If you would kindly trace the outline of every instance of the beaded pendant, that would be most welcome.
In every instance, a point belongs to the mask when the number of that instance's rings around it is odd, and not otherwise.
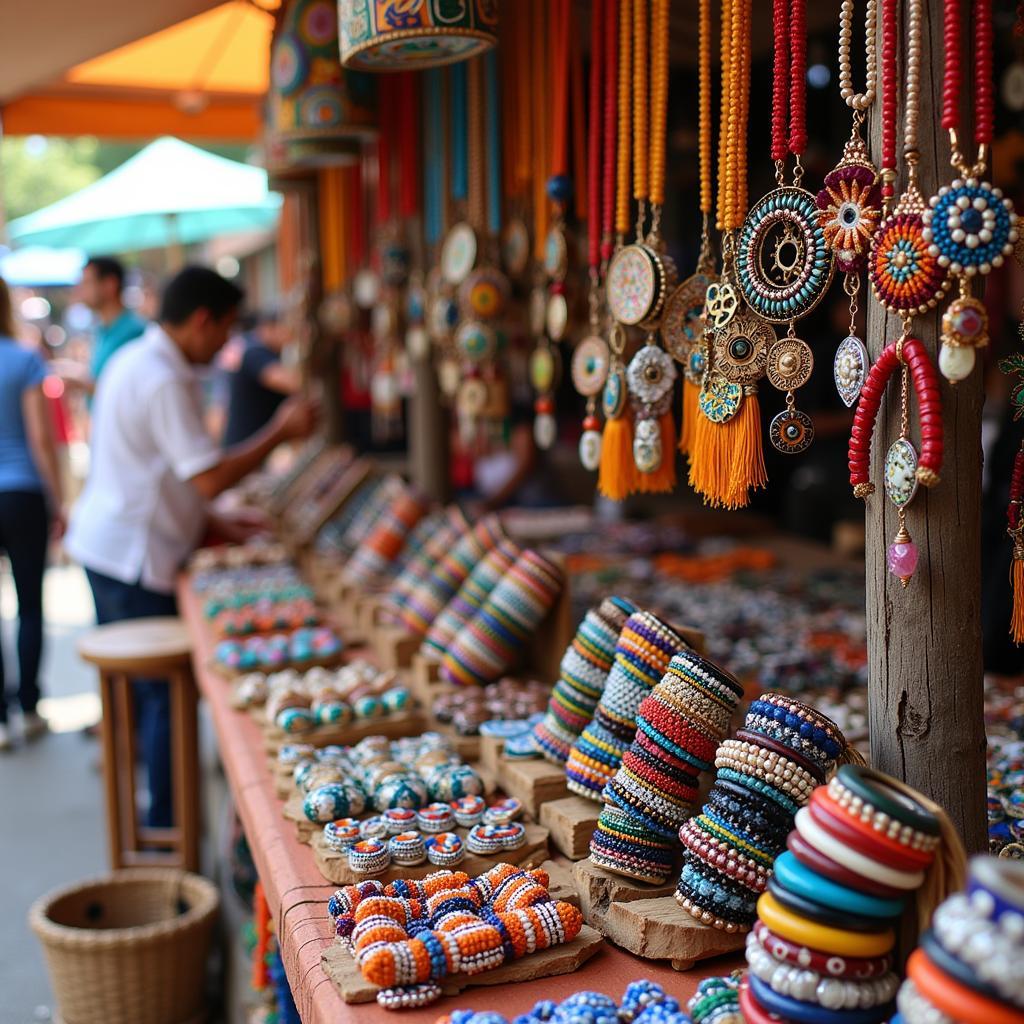
[[[866,263],[871,239],[881,219],[881,195],[877,184],[878,172],[870,160],[866,146],[855,126],[854,133],[845,145],[842,161],[824,178],[824,186],[816,198],[819,224],[824,234],[826,244],[833,253],[836,267],[842,273],[857,274]]]
[[[741,229],[736,256],[736,275],[746,304],[761,318],[774,323],[789,323],[806,315],[820,302],[833,276],[833,258],[818,216],[818,209],[814,196],[800,187],[784,186],[769,192],[752,207]]]

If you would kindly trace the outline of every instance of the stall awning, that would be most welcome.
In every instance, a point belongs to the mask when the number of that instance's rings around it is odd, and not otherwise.
[[[116,47],[94,56],[88,45],[91,35],[77,50],[78,58],[55,70],[53,60],[42,62],[49,78],[37,73],[29,79],[6,66],[0,66],[0,97],[9,97],[2,108],[5,134],[92,134],[113,139],[172,134],[180,137],[253,140],[260,132],[260,105],[267,86],[270,41],[276,0],[231,0],[212,5],[208,0],[157,0],[140,6],[153,11],[167,9],[168,27]],[[3,36],[5,53],[18,51],[21,26]],[[74,36],[75,27],[62,21],[59,37]],[[38,0],[47,11],[64,6],[59,0]],[[25,46],[48,57],[50,52],[36,41]],[[0,33],[6,32],[7,14],[0,19]],[[105,6],[118,7],[117,0],[103,0]],[[125,20],[111,13],[111,22]]]

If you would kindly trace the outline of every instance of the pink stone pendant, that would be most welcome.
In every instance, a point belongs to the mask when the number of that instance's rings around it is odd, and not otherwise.
[[[919,559],[919,550],[902,524],[899,531],[887,550],[887,563],[889,571],[899,579],[903,587],[907,586],[917,567]]]

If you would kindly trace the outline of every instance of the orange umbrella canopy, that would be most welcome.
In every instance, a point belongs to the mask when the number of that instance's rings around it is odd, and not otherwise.
[[[277,0],[230,0],[163,29],[76,64],[54,80],[14,99],[3,107],[6,134],[94,134],[104,137],[147,137],[167,133],[185,137],[251,140],[260,135],[260,104],[268,86],[270,44]]]

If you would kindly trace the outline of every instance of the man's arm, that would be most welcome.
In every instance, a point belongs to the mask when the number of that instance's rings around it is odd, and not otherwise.
[[[298,392],[301,386],[301,376],[298,368],[286,366],[279,360],[275,360],[264,368],[259,375],[259,381],[265,388],[284,395],[292,395]]]
[[[215,465],[189,478],[190,482],[205,500],[212,500],[259,466],[271,451],[281,442],[308,437],[315,427],[319,414],[318,403],[306,397],[293,396],[283,403],[271,421],[253,437],[232,447]]]

